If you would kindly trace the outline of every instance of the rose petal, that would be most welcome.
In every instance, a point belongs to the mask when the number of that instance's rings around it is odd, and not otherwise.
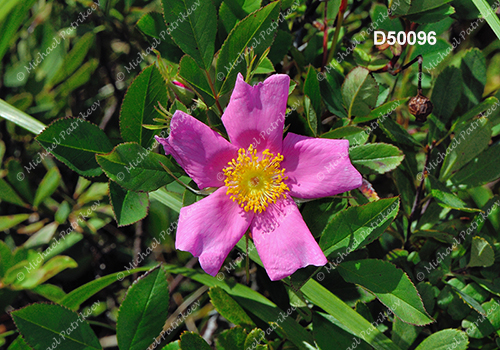
[[[351,163],[348,153],[349,142],[345,140],[323,139],[306,137],[289,132],[283,142],[283,153],[284,159],[281,163],[282,168],[286,169],[284,173],[289,179],[284,181],[290,189],[291,195],[298,198],[317,198],[331,196],[351,190],[361,186],[362,180],[362,176],[354,167]]]
[[[230,251],[243,236],[250,224],[254,215],[254,212],[246,212],[239,206],[237,202],[233,202],[226,193],[227,188],[223,186],[207,197],[189,206],[182,208],[180,214],[176,236],[176,249],[192,252],[193,256],[199,257],[199,261],[204,271],[214,277],[220,269],[225,259]]]
[[[251,225],[252,236],[259,255],[271,280],[275,281],[291,275],[298,269],[310,265],[321,266],[326,264],[327,260],[322,251],[307,227],[294,201],[288,196],[287,198],[278,200],[275,204],[271,204],[262,214],[256,214]]]
[[[170,126],[171,130],[168,138],[155,137],[164,147],[166,154],[171,154],[186,172],[196,183],[200,189],[208,187],[220,187],[224,185],[224,176],[222,170],[232,159],[237,157],[237,148],[203,123],[184,112],[177,110],[172,118]]]
[[[290,79],[288,75],[278,74],[271,76],[262,83],[252,86],[246,83],[241,74],[239,74],[229,103],[222,117],[222,121],[228,133],[230,139],[233,144],[240,148],[248,148],[252,143],[260,153],[265,149],[269,149],[273,152],[281,152],[282,147],[283,129],[287,103]]]

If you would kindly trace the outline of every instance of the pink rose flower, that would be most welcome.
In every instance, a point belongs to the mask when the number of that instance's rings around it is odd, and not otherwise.
[[[291,275],[298,269],[310,265],[321,266],[327,263],[327,259],[307,227],[292,197],[303,199],[319,198],[336,195],[359,187],[363,178],[351,163],[348,154],[349,141],[306,137],[289,132],[283,140],[283,131],[290,79],[287,75],[277,74],[254,86],[245,83],[242,76],[238,76],[230,101],[222,117],[230,142],[193,117],[181,111],[176,111],[171,121],[171,131],[168,138],[156,138],[164,147],[166,154],[171,154],[200,189],[215,187],[215,191],[207,197],[181,210],[176,237],[176,249],[190,252],[197,257],[204,271],[213,276],[217,274],[230,251],[249,229],[258,253],[271,280],[275,281]]]

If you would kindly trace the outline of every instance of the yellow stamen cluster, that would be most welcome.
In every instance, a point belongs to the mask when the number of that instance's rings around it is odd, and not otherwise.
[[[266,209],[270,203],[275,203],[280,196],[286,197],[285,191],[289,191],[288,186],[282,181],[288,178],[283,176],[285,169],[280,169],[280,162],[283,161],[283,156],[278,153],[276,156],[267,149],[263,151],[259,159],[256,149],[251,144],[248,149],[241,148],[238,152],[238,157],[229,162],[227,167],[223,169],[224,174],[226,177],[225,184],[228,188],[227,193],[233,201],[238,201],[238,204],[246,211],[252,210],[257,213],[260,213]]]

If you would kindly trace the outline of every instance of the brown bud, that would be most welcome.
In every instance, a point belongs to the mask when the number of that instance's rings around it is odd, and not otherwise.
[[[418,95],[410,99],[408,106],[410,113],[416,117],[416,122],[424,122],[427,120],[427,116],[432,113],[433,105],[429,98],[419,93]]]

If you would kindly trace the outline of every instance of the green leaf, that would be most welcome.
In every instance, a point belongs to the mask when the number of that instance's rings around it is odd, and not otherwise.
[[[10,1],[2,1],[1,4],[2,6],[0,12],[0,22],[2,22],[7,15],[8,15],[11,10],[17,6],[18,6],[21,1],[22,0],[14,0]]]
[[[345,139],[349,140],[349,146],[351,147],[360,145],[365,144],[369,137],[369,133],[364,128],[353,126],[345,126],[333,130],[328,132],[321,135],[321,138],[334,139]]]
[[[12,44],[14,37],[18,35],[18,28],[26,19],[27,13],[36,2],[36,0],[20,1],[3,1],[1,5],[0,20],[0,32],[3,34],[0,37],[0,62],[7,51]]]
[[[96,279],[81,286],[66,295],[60,302],[60,304],[72,310],[76,310],[80,308],[81,304],[88,300],[97,293],[106,287],[117,281],[121,281],[127,276],[136,273],[150,270],[150,267],[139,267],[141,268],[129,269],[121,272],[115,273]],[[131,267],[133,267],[131,262]]]
[[[500,305],[497,299],[492,298],[492,300],[481,305],[486,315],[486,320],[483,315],[476,312],[472,312],[468,315],[466,319],[462,321],[462,327],[466,328],[466,332],[469,337],[478,339],[486,337],[493,333],[500,328]]]
[[[253,52],[257,56],[261,55],[272,43],[278,26],[277,21],[279,13],[279,2],[275,1],[249,15],[238,23],[231,32],[220,49],[216,65],[216,72],[218,92],[218,97],[224,94],[234,87],[238,72],[246,74],[246,66],[244,57],[246,48],[253,48]]]
[[[436,8],[414,14],[410,15],[409,14],[406,18],[411,21],[419,24],[432,23],[443,21],[448,18],[455,13],[455,8],[447,4],[445,4]]]
[[[227,282],[208,275],[206,273],[187,268],[169,265],[165,265],[168,271],[172,273],[181,274],[195,281],[211,287],[218,286],[226,292],[241,306],[246,310],[265,322],[274,322],[281,317],[280,313],[287,314],[275,304],[261,294],[253,290],[246,286],[230,281]],[[300,350],[310,350],[310,347],[313,343],[313,338],[308,332],[291,317],[287,317],[280,325],[283,329],[288,339]],[[249,253],[253,256],[258,257],[255,248]],[[181,339],[181,348],[184,350],[182,343],[182,336]]]
[[[161,187],[173,181],[173,179],[163,168],[160,164],[161,163],[173,170],[173,166],[168,158],[159,154],[149,151],[136,143],[124,143],[115,147],[109,154],[96,156],[97,161],[109,178],[126,189],[133,191],[147,192],[156,190]]]
[[[421,328],[413,325],[408,324],[402,321],[398,318],[395,318],[392,329],[392,339],[396,345],[400,346],[403,349],[407,349],[414,343],[418,336],[420,332]]]
[[[324,198],[312,201],[302,206],[301,211],[302,216],[306,224],[314,237],[319,237],[327,225],[339,212],[347,207],[347,200],[342,198]]]
[[[59,206],[54,216],[55,221],[59,223],[60,224],[64,224],[66,221],[72,210],[72,209],[68,202],[67,201],[63,201]]]
[[[395,146],[382,143],[371,143],[369,144],[363,145],[349,149],[349,156],[353,165],[362,173],[371,173],[374,171],[381,174],[391,171],[398,167],[404,159],[404,153]]]
[[[228,330],[223,331],[218,338],[218,349],[225,350],[239,350],[244,349],[244,346],[247,336],[242,327],[237,326]]]
[[[443,61],[453,49],[453,47],[450,43],[443,39],[438,36],[436,42],[433,46],[427,41],[425,44],[416,46],[412,53],[411,58],[412,59],[416,58],[418,55],[422,55],[423,59],[423,67],[428,74],[435,68],[437,63]],[[423,31],[425,32],[427,36],[427,32]]]
[[[370,10],[372,22],[377,22],[377,30],[393,31],[398,32],[404,30],[403,26],[402,26],[400,21],[396,21],[391,19],[388,15],[388,9],[384,4],[373,3],[371,11]]]
[[[212,106],[215,102],[214,96],[207,79],[206,73],[199,68],[193,58],[186,55],[181,60],[179,65],[180,65],[179,75],[197,91],[201,96],[208,107]]]
[[[462,102],[466,110],[473,108],[475,106],[481,102],[482,97],[487,79],[486,74],[486,60],[481,50],[474,48],[466,53],[461,62],[460,68],[462,72],[463,80],[463,95],[467,98]]]
[[[308,96],[304,96],[304,107],[306,115],[307,124],[311,133],[314,137],[316,137],[318,133],[318,118],[315,111],[311,101],[309,97]]]
[[[269,74],[275,72],[275,70],[273,64],[269,58],[265,57],[259,65],[253,70],[253,74]]]
[[[55,89],[55,93],[61,97],[67,96],[73,91],[79,87],[87,83],[91,78],[92,74],[99,65],[99,61],[96,59],[92,59],[82,65],[78,70]]]
[[[180,213],[180,209],[182,208],[182,202],[181,197],[173,193],[169,192],[165,189],[161,188],[157,190],[149,193],[150,198],[155,200],[163,204],[167,207],[173,210],[178,213]]]
[[[192,332],[186,332],[181,335],[180,340],[180,348],[183,350],[211,350],[211,348],[200,335],[196,334]]]
[[[339,271],[343,278],[348,282],[357,284],[375,294],[380,301],[385,305],[397,316],[403,321],[412,324],[422,326],[434,322],[425,309],[417,290],[405,272],[397,268],[390,263],[384,261],[373,259],[366,259],[364,260],[352,261],[344,262],[339,265]]]
[[[215,8],[211,1],[191,0],[162,0],[165,21],[168,29],[167,34],[171,35],[174,41],[184,52],[192,57],[201,68],[207,70],[211,66],[214,54],[215,46],[214,46],[217,28],[217,13]]]
[[[354,118],[353,123],[362,123],[383,117],[384,116],[388,116],[394,112],[398,106],[406,103],[410,98],[404,98],[402,99],[396,99],[388,102],[372,110],[367,116],[363,117],[358,117]]]
[[[344,118],[348,117],[345,110],[343,106],[343,99],[341,91],[342,82],[344,81],[344,76],[335,70],[331,69],[326,73],[318,73],[317,77],[320,82],[320,90],[321,96],[325,104],[330,112],[340,117]]]
[[[478,283],[474,282],[467,284],[465,287],[461,289],[462,292],[467,294],[467,295],[475,300],[480,303],[482,303],[487,300],[490,296],[489,292],[484,288],[479,285]]]
[[[137,23],[137,27],[141,32],[150,37],[158,39],[159,40],[150,40],[151,46],[156,48],[161,54],[161,56],[171,62],[178,62],[183,55],[183,53],[180,48],[176,45],[172,39],[167,33],[167,28],[162,14],[157,12],[150,12],[143,15]],[[132,67],[130,63],[128,67]]]
[[[33,266],[31,261],[24,264],[18,264],[6,273],[5,280],[9,280],[12,281],[10,288],[14,290],[31,289],[43,283],[67,268],[76,268],[78,265],[73,259],[67,256],[56,256],[48,261],[43,265],[38,267],[34,266],[35,270],[30,271],[30,266]]]
[[[472,308],[477,312],[483,315],[486,315],[486,311],[483,308],[479,303],[479,302],[458,288],[454,286],[452,286],[452,288],[457,294],[459,296]]]
[[[477,187],[498,179],[500,176],[500,167],[491,165],[500,163],[500,143],[497,142],[470,162],[464,167],[451,176],[450,180],[453,185],[457,186],[461,189],[465,189]]]
[[[83,239],[83,234],[73,231],[68,234],[64,235],[65,239],[57,241],[58,243],[54,246],[49,247],[43,252],[45,259],[49,259],[58,255],[70,248]],[[52,244],[56,242],[55,238]]]
[[[313,279],[310,279],[301,289],[301,291],[307,299],[327,312],[338,321],[338,325],[342,325],[343,329],[364,340],[373,347],[378,350],[401,350],[395,344],[369,322],[341,300],[335,295],[328,290]]]
[[[479,209],[472,209],[467,207],[466,203],[448,189],[444,184],[440,182],[431,174],[429,174],[428,178],[431,184],[431,194],[441,206],[467,212],[476,212],[481,210]]]
[[[29,181],[24,181],[25,176],[24,171],[25,170],[19,161],[11,158],[12,159],[7,160],[6,168],[8,169],[7,179],[12,186],[23,198],[32,203],[34,198],[33,199],[34,192],[30,185]],[[0,193],[5,192],[0,189]]]
[[[410,9],[408,10],[407,14],[411,14],[418,13],[426,11],[437,8],[452,1],[453,0],[416,0],[418,1],[413,0],[411,3]]]
[[[317,72],[311,64],[308,69],[303,88],[304,94],[308,96],[311,100],[312,105],[317,115],[321,115],[321,97],[319,81],[317,77]]]
[[[244,349],[248,349],[251,348],[257,350],[267,350],[267,348],[262,345],[256,345],[261,343],[265,338],[265,333],[263,330],[259,329],[253,329],[247,336],[247,337],[244,344]]]
[[[218,35],[221,42],[225,39],[234,27],[239,21],[243,19],[251,13],[257,10],[261,7],[261,0],[253,1],[255,0],[227,0],[222,2],[220,6],[219,13],[219,31]]]
[[[59,305],[38,303],[30,305],[24,308],[12,311],[11,315],[20,333],[26,341],[33,349],[38,350],[54,347],[61,350],[79,350],[102,349],[98,339],[88,324],[82,316]]]
[[[123,350],[141,350],[145,349],[152,343],[152,339],[156,338],[161,332],[168,315],[169,300],[168,285],[165,273],[159,265],[140,277],[133,284],[128,290],[125,299],[121,305],[119,311],[117,323],[117,337],[119,348]]]
[[[372,349],[364,340],[354,337],[347,331],[343,329],[338,325],[338,321],[332,316],[324,313],[315,312],[313,315],[313,333],[320,350],[329,350],[332,346],[332,339],[335,339],[335,346],[341,349],[348,348],[353,349],[357,349],[366,350]]]
[[[34,207],[38,207],[44,200],[52,195],[55,191],[59,185],[61,178],[59,171],[56,167],[52,167],[46,174],[42,180],[35,194],[34,203],[33,202]]]
[[[410,7],[411,0],[391,0],[388,6],[392,11],[393,16],[399,16],[407,14]]]
[[[120,116],[120,130],[122,138],[126,141],[135,142],[146,148],[150,146],[157,131],[153,130],[149,130],[142,127],[143,124],[155,125],[156,123],[153,119],[160,116],[154,107],[159,103],[163,106],[167,106],[168,100],[165,82],[159,71],[154,64],[144,69],[134,80],[128,90],[122,104]]]
[[[63,118],[55,121],[42,131],[42,133],[35,138],[45,149],[70,168],[83,176],[97,176],[103,173],[95,159],[95,155],[101,153],[107,153],[111,151],[113,147],[110,141],[104,132],[97,126],[79,118]]]
[[[499,40],[500,38],[500,21],[498,17],[492,10],[486,0],[472,0],[472,1],[479,11],[481,12],[482,16],[487,22],[490,26],[493,31],[496,35]]]
[[[453,329],[445,329],[432,334],[419,344],[415,350],[446,350],[452,348],[455,350],[466,350],[469,342],[468,337],[465,332]]]
[[[256,325],[236,301],[227,294],[224,290],[219,287],[214,287],[210,289],[209,294],[212,304],[220,314],[230,322],[238,326],[252,328]]]
[[[12,266],[15,264],[15,263],[12,258],[13,255],[11,249],[2,241],[0,241],[0,279],[4,276],[5,272]]]
[[[109,192],[110,202],[112,206],[118,226],[126,226],[134,223],[146,217],[148,212],[149,202],[149,198],[148,193],[135,192],[124,189],[113,181],[109,181]]]
[[[358,116],[362,117],[368,115],[376,105],[378,96],[378,85],[368,69],[361,67],[356,67],[347,75],[341,89],[344,103],[348,113],[349,119],[353,116]]]
[[[491,107],[498,105],[499,101],[496,97],[489,97],[476,106],[475,106],[455,121],[451,129],[452,132],[457,128],[462,126],[462,125],[478,115],[489,117],[489,113],[484,114],[484,112],[490,111],[491,115]]]
[[[59,70],[55,74],[49,82],[47,83],[49,87],[53,86],[61,82],[68,77],[77,69],[81,66],[89,50],[93,46],[95,34],[92,32],[87,32],[78,40],[71,50],[66,56]]]
[[[480,237],[474,237],[472,241],[471,250],[471,258],[468,264],[469,267],[475,267],[479,266],[486,267],[493,265],[495,261],[495,254],[492,247],[490,245],[484,238]]]
[[[15,215],[0,216],[0,231],[4,231],[17,225],[22,222],[26,220],[30,217],[30,214],[13,214]]]
[[[137,21],[136,25],[139,30],[146,35],[159,39],[163,30],[166,33],[167,28],[162,14],[157,12],[150,12],[145,14]],[[162,36],[168,40],[169,36],[164,36]]]
[[[329,222],[322,233],[319,245],[327,257],[331,257],[335,253],[349,253],[355,250],[363,247],[372,242],[380,236],[396,217],[399,210],[399,198],[396,197],[383,199],[360,206],[349,207],[338,214]]]
[[[418,142],[399,124],[389,117],[379,120],[379,125],[382,131],[388,136],[390,140],[394,141],[396,144],[403,145],[410,147],[415,147],[420,148],[423,146]]]
[[[462,91],[462,86],[463,82],[461,72],[457,67],[449,66],[444,69],[438,76],[435,82],[431,96],[431,100],[434,106],[432,113],[442,122],[446,124],[452,115],[460,99]]]
[[[31,291],[40,295],[49,300],[57,303],[61,300],[66,296],[66,294],[61,287],[47,283],[46,283],[39,285],[32,289]]]
[[[52,222],[40,228],[37,232],[30,236],[28,240],[24,242],[23,246],[27,249],[40,247],[43,245],[48,244],[54,235],[59,225],[57,222]],[[39,222],[42,224],[43,226],[43,222]]]
[[[164,347],[163,348],[162,350],[181,350],[180,345],[180,341],[179,340],[170,343]]]
[[[31,350],[33,349],[29,347],[21,336],[18,336],[11,344],[8,349],[9,350]]]
[[[224,2],[231,11],[238,19],[242,19],[259,8],[261,4],[261,0],[224,0]]]
[[[39,134],[46,126],[34,118],[16,108],[4,101],[5,100],[0,99],[0,117],[10,121],[19,126],[35,134]]]
[[[228,35],[237,23],[246,16],[239,18],[234,14],[228,6],[224,0],[220,6],[218,16],[219,21],[218,30],[218,39],[223,41]],[[254,11],[258,9],[260,6],[256,9]]]
[[[28,206],[19,196],[15,191],[4,179],[0,178],[0,200],[23,207],[27,207]],[[23,180],[24,178],[24,173],[22,178]]]

